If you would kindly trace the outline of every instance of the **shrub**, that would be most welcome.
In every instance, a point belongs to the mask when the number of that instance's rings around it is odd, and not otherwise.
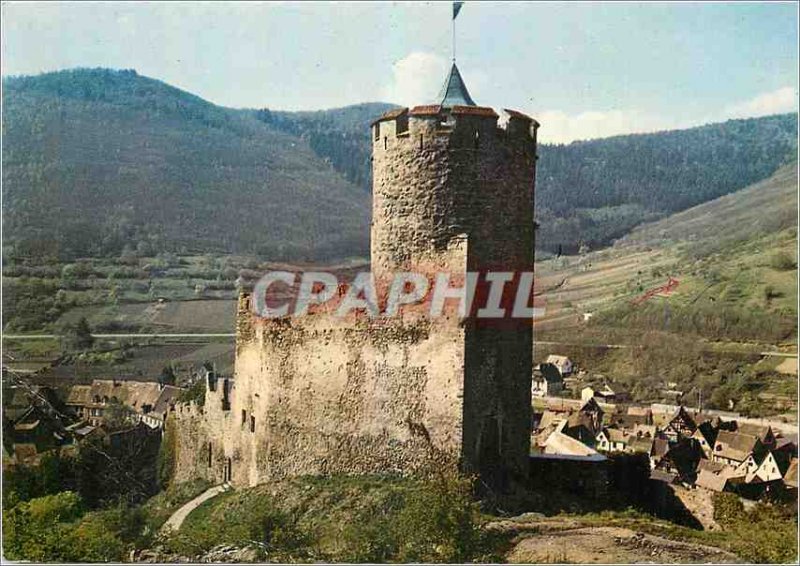
[[[204,406],[206,385],[204,380],[200,379],[195,382],[189,387],[181,391],[177,397],[177,401],[185,403],[194,402],[199,406]]]
[[[3,544],[6,557],[15,560],[48,561],[63,561],[68,560],[71,531],[67,523],[78,519],[82,513],[82,503],[80,498],[75,492],[63,492],[33,499],[27,502],[22,502],[11,508],[3,511]]]
[[[735,524],[743,519],[745,513],[743,504],[737,495],[726,492],[714,494],[713,500],[714,514],[714,520],[724,528]]]
[[[224,543],[239,546],[253,545],[261,549],[273,558],[288,558],[292,561],[305,555],[311,539],[298,525],[296,519],[285,511],[277,508],[271,498],[261,495],[249,500],[244,504],[239,500],[230,497],[220,496],[202,505],[191,514],[178,533],[173,534],[166,543],[171,551],[186,555],[207,551],[216,546]]]
[[[774,254],[770,257],[769,265],[774,269],[782,271],[787,271],[796,269],[797,265],[796,261],[789,252],[781,251]]]
[[[714,518],[722,527],[728,536],[730,549],[746,561],[756,563],[797,563],[797,519],[791,508],[759,502],[747,512],[736,494],[722,493],[714,496]]]
[[[477,506],[473,501],[471,481],[454,473],[445,472],[431,479],[409,495],[393,526],[398,542],[398,551],[395,559],[401,562],[464,562],[471,559],[479,546],[480,535]]]
[[[76,324],[66,324],[63,330],[62,339],[65,350],[72,351],[84,351],[90,349],[94,343],[94,339],[91,333],[91,329],[86,318],[82,316]]]

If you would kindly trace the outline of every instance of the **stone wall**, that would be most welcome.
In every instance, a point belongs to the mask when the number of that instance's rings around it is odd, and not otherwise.
[[[207,449],[209,438],[207,430],[207,425],[203,408],[193,403],[178,403],[165,421],[165,434],[174,434],[175,448],[175,458],[174,481],[179,483],[198,477],[213,480],[212,471],[207,464]]]
[[[226,476],[226,466],[230,466],[232,483],[239,485],[254,485],[272,478],[310,474],[347,473],[411,473],[434,462],[457,461],[462,443],[462,390],[464,329],[453,319],[434,325],[423,319],[383,322],[337,318],[323,313],[296,319],[262,320],[242,312],[250,326],[237,342],[236,372],[228,409],[224,409],[219,384],[216,392],[208,391],[202,415],[198,417],[197,410],[179,409],[180,478],[186,479],[192,467],[205,477],[222,481]],[[206,469],[208,444],[212,451],[212,469]]]

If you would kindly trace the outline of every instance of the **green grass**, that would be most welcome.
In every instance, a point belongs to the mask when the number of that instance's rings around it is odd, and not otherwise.
[[[159,529],[173,513],[184,504],[193,499],[209,488],[211,484],[207,481],[202,479],[196,479],[189,481],[172,485],[167,489],[163,491],[151,498],[141,506],[143,511],[146,513],[149,519],[149,524],[153,531]]]
[[[506,540],[482,532],[480,526],[483,520],[473,499],[469,482],[454,476],[442,475],[426,480],[380,476],[357,477],[345,476],[296,478],[223,494],[204,503],[189,515],[179,531],[166,543],[169,549],[181,555],[195,556],[219,544],[256,547],[261,559],[286,561],[379,562],[449,562],[498,560]]]

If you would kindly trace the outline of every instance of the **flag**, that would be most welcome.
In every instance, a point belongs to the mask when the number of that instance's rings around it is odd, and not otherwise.
[[[453,17],[452,15],[453,20],[455,20],[461,9],[464,3],[463,1],[454,1],[453,4]]]

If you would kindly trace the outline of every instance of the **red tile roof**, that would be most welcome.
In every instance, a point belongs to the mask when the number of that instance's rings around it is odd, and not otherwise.
[[[532,120],[534,119],[529,116],[518,111],[506,108],[504,108],[504,111],[509,114],[509,116],[529,121],[534,121]]]
[[[493,109],[488,107],[468,106],[461,106],[457,105],[452,107],[451,112],[454,114],[469,115],[491,117],[496,117],[498,116]]]
[[[424,105],[420,106],[416,106],[411,109],[409,113],[411,115],[438,115],[441,111],[441,105]]]
[[[370,124],[374,125],[376,123],[387,120],[394,119],[408,112],[408,108],[397,108],[386,112],[376,119]]]

